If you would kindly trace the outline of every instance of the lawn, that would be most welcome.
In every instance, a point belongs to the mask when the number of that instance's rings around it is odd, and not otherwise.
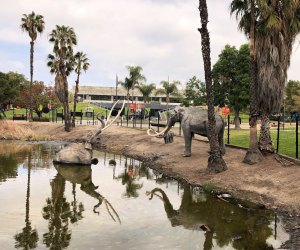
[[[279,153],[285,155],[295,158],[296,154],[296,138],[295,129],[288,129],[282,130],[281,128],[280,132],[279,143]],[[230,144],[243,147],[248,148],[249,144],[249,131],[248,129],[238,130],[231,129],[230,132]],[[274,146],[276,150],[277,140],[277,130],[271,130],[271,135]],[[227,130],[225,130],[225,134],[224,136],[226,144],[227,142]],[[299,146],[299,141],[298,144]]]

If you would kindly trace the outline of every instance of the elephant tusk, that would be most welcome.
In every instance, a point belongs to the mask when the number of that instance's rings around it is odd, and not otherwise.
[[[154,130],[153,129],[149,129],[147,130],[147,134],[152,137],[156,137],[166,133],[169,129],[170,131],[170,127],[166,127],[164,130],[158,133]],[[151,132],[153,132],[156,134],[151,134]]]
[[[100,131],[103,131],[110,127],[113,123],[120,115],[123,109],[124,109],[125,104],[125,100],[124,98],[123,104],[116,117],[108,124],[106,124],[106,126]]]
[[[107,120],[105,124],[105,127],[107,125],[110,118],[113,110],[114,110],[114,108],[119,101],[120,100],[117,100],[112,107],[109,114],[107,118]]]

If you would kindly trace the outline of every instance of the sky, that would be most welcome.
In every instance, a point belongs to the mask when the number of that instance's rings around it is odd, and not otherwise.
[[[35,44],[34,65],[34,80],[38,80],[50,85],[54,86],[54,76],[50,74],[46,59],[48,54],[52,53],[53,45],[48,41],[50,32],[58,25],[66,25],[74,28],[78,41],[75,51],[82,51],[87,54],[90,64],[89,70],[81,76],[80,85],[107,86],[115,86],[116,74],[121,82],[128,74],[126,65],[141,66],[148,83],[154,83],[158,84],[163,80],[179,80],[184,85],[194,75],[204,82],[204,74],[201,50],[201,36],[197,29],[201,26],[197,0],[11,0],[0,6],[0,72],[16,71],[24,75],[29,79],[30,75],[29,66],[29,58],[30,40],[28,34],[22,31],[20,27],[22,14],[28,14],[33,11],[44,16],[45,24],[45,30],[37,39]],[[219,55],[226,44],[238,47],[247,42],[246,36],[237,29],[237,22],[234,16],[230,16],[229,8],[230,0],[207,0],[209,16],[209,28],[211,43],[211,54],[212,66],[217,60]],[[300,80],[300,52],[299,39],[297,39],[294,47],[287,79]],[[75,80],[75,72],[69,78],[69,86],[73,87]]]

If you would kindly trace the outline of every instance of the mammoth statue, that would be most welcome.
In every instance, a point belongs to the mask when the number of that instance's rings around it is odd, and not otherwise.
[[[96,139],[99,134],[111,126],[115,120],[119,117],[125,105],[125,100],[124,98],[123,104],[116,117],[114,117],[110,122],[111,115],[114,108],[119,101],[119,100],[113,105],[106,121],[100,118],[100,114],[97,114],[97,118],[101,123],[101,127],[99,128],[93,133],[89,136],[87,142],[83,143],[72,143],[58,152],[55,157],[54,162],[58,163],[69,164],[74,164],[87,165],[94,164],[96,160],[92,158],[93,154],[92,149],[92,144],[96,142]]]
[[[165,134],[169,132],[169,131],[176,122],[180,122],[182,128],[184,139],[185,145],[184,156],[187,157],[191,156],[191,145],[194,134],[198,134],[207,137],[209,140],[210,138],[208,126],[208,117],[207,110],[199,107],[176,107],[170,117],[169,117],[167,125],[165,129],[159,133],[155,132],[152,128],[147,131],[148,135],[157,137],[162,136],[163,138]],[[216,132],[218,140],[220,146],[221,154],[224,155],[225,153],[224,139],[223,138],[224,133],[225,123],[223,119],[220,115],[216,113],[215,115],[216,123]]]

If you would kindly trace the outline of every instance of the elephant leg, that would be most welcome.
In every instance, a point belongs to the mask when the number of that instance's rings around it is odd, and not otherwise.
[[[184,157],[190,157],[191,155],[191,151],[192,137],[192,133],[190,132],[185,132],[183,133],[184,135],[185,146]]]
[[[218,135],[218,139],[220,148],[221,155],[225,155],[225,151],[224,136],[224,128],[223,130],[219,131]]]

